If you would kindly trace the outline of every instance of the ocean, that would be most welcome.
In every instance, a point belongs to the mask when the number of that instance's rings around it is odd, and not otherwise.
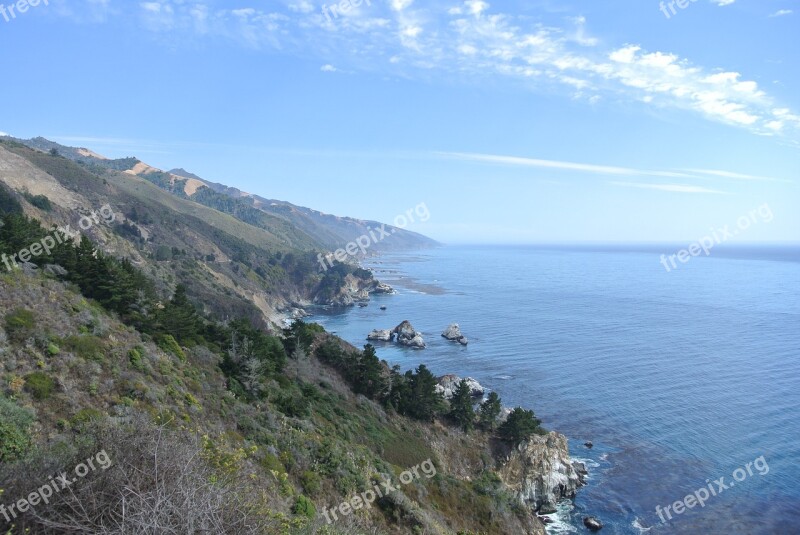
[[[379,279],[396,287],[396,295],[374,296],[368,307],[319,311],[311,318],[360,348],[373,328],[389,329],[408,319],[424,335],[428,349],[411,350],[377,342],[378,356],[407,370],[425,362],[437,375],[449,373],[474,377],[485,387],[498,392],[505,405],[532,408],[546,427],[569,436],[572,458],[586,461],[591,478],[573,503],[563,505],[549,533],[583,533],[582,516],[596,516],[604,523],[603,534],[800,534],[800,247],[716,248],[710,257],[696,257],[668,273],[659,261],[661,253],[672,254],[681,246],[606,247],[454,246],[421,252],[381,256],[365,263]],[[439,336],[450,323],[458,323],[470,344],[464,348]]]

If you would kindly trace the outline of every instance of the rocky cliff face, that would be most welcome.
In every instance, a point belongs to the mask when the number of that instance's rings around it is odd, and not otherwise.
[[[508,454],[498,472],[502,480],[521,502],[544,514],[554,512],[556,503],[563,499],[574,498],[577,490],[582,484],[583,478],[570,459],[566,437],[555,432],[551,432],[544,436],[535,435],[512,450]]]
[[[389,294],[394,292],[392,287],[373,278],[362,278],[358,277],[353,274],[348,274],[344,279],[343,284],[335,295],[327,298],[315,297],[314,302],[316,304],[340,307],[345,307],[354,306],[356,303],[369,301],[371,294]]]

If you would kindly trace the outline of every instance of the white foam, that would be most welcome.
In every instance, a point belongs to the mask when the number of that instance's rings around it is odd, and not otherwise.
[[[652,529],[652,527],[645,527],[640,524],[640,521],[638,517],[636,517],[631,525],[635,528],[641,533],[644,533]]]
[[[568,501],[562,501],[556,505],[556,513],[549,515],[541,515],[546,517],[553,521],[553,522],[545,526],[547,533],[552,535],[571,533],[577,533],[578,531],[576,527],[570,523],[570,519],[571,513],[574,509],[574,504]]]

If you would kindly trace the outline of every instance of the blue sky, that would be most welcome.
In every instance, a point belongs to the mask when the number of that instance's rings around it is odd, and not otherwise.
[[[134,155],[159,168],[183,167],[213,181],[333,213],[388,221],[425,201],[432,218],[411,228],[443,241],[493,243],[615,241],[693,241],[767,204],[775,218],[735,237],[741,242],[800,241],[800,0],[687,0],[684,8],[655,0],[481,1],[347,0],[343,3],[304,0],[198,1],[43,0],[37,5],[0,21],[1,71],[0,131],[19,137],[43,136],[115,157]]]

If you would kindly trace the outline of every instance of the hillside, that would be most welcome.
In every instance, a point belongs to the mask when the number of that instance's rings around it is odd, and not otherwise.
[[[476,412],[466,384],[447,402],[436,389],[436,379],[424,365],[409,371],[389,367],[368,344],[362,351],[325,332],[320,326],[296,321],[281,330],[279,312],[311,303],[347,304],[384,290],[368,271],[341,262],[322,274],[315,260],[320,241],[285,219],[259,210],[250,223],[238,212],[221,211],[168,190],[172,185],[112,165],[96,166],[98,156],[77,150],[70,159],[57,150],[44,152],[8,139],[0,139],[0,454],[0,528],[5,533],[139,533],[190,532],[292,534],[545,534],[536,512],[551,512],[557,500],[573,497],[581,477],[569,459],[565,437],[542,429],[532,411],[517,409],[503,418],[500,398],[492,397]],[[78,476],[61,488],[41,500],[47,481],[64,472]]]
[[[286,242],[301,248],[314,247],[333,251],[382,226],[381,222],[337,216],[244,192],[236,188],[209,181],[179,168],[164,172],[133,157],[111,160],[84,148],[67,147],[40,137],[27,140],[14,140],[30,147],[47,152],[54,150],[65,157],[89,167],[115,170],[142,177],[175,194],[235,215],[247,222],[263,228],[273,225],[278,221],[288,222],[292,229],[297,229],[314,239],[310,242],[295,236],[287,236]],[[391,237],[370,244],[369,253],[410,250],[435,247],[439,245],[436,241],[419,234],[391,225],[384,225]],[[418,211],[411,212],[413,217],[426,219],[429,215],[420,206]],[[404,222],[401,217],[398,224]]]
[[[91,226],[85,234],[109,253],[125,257],[141,269],[150,271],[161,293],[167,293],[180,282],[187,286],[192,297],[203,303],[209,313],[247,317],[265,323],[278,323],[290,310],[316,304],[347,305],[366,298],[380,287],[371,274],[352,264],[337,264],[334,269],[321,270],[317,255],[326,248],[319,241],[282,218],[258,211],[254,220],[247,221],[238,213],[227,213],[164,190],[152,181],[127,172],[93,165],[85,160],[74,161],[55,152],[42,152],[5,138],[0,140],[0,181],[20,195],[25,213],[49,224],[72,224],[74,229],[80,216],[107,204],[114,213],[114,222]],[[25,199],[26,195],[31,198],[41,194],[49,205],[46,211]]]

